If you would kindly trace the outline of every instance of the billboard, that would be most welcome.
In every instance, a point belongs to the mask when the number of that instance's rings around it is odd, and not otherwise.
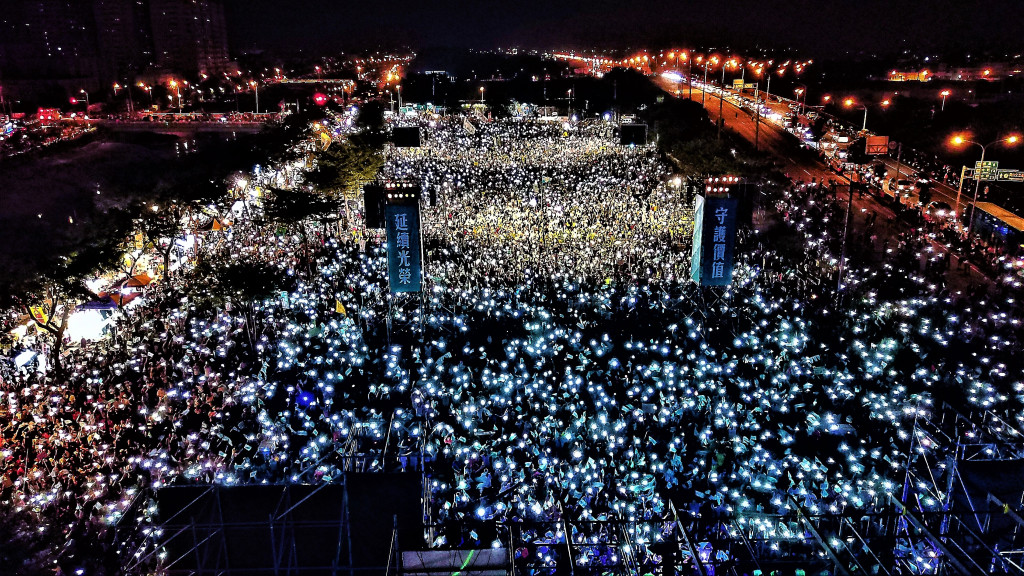
[[[866,138],[865,151],[867,155],[883,155],[888,153],[889,140],[888,136],[867,136]]]
[[[422,280],[422,256],[420,232],[419,189],[412,192],[399,189],[395,192],[389,192],[385,212],[388,267],[390,291],[394,293],[421,292]]]
[[[691,280],[705,286],[724,286],[731,284],[734,261],[734,248],[737,222],[738,202],[736,198],[710,196],[697,196],[694,219],[693,251],[691,257]]]

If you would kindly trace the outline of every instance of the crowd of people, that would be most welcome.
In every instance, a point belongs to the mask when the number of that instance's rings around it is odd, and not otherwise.
[[[442,199],[440,209],[427,211],[427,229],[439,238],[459,237],[459,249],[479,255],[479,265],[462,271],[469,276],[521,276],[525,270],[547,273],[563,270],[591,277],[610,272],[629,273],[631,277],[680,278],[679,244],[689,241],[692,231],[692,196],[687,198],[669,182],[669,167],[652,147],[633,148],[617,146],[609,136],[606,125],[575,129],[571,139],[562,124],[516,123],[490,123],[468,133],[460,119],[433,128],[425,148],[396,148],[384,172],[397,179],[413,179]]]
[[[142,305],[123,313],[108,339],[70,351],[62,372],[7,368],[0,379],[2,502],[34,512],[60,535],[62,557],[78,560],[93,552],[122,514],[152,489],[181,483],[338,483],[346,472],[422,468],[428,485],[430,546],[503,546],[499,526],[526,522],[523,541],[550,545],[529,560],[556,565],[561,544],[571,537],[577,565],[656,562],[667,522],[675,517],[720,519],[719,533],[773,545],[803,537],[796,511],[814,515],[890,510],[891,497],[919,509],[939,510],[947,494],[920,480],[954,451],[963,423],[947,437],[927,431],[922,422],[949,408],[998,414],[1011,430],[1024,426],[1024,385],[1011,360],[1019,353],[1020,310],[1011,299],[953,292],[926,277],[913,241],[885,250],[851,250],[841,292],[835,292],[841,202],[815,186],[766,186],[775,225],[739,231],[734,282],[726,289],[701,288],[688,280],[694,201],[671,185],[671,169],[652,147],[620,147],[598,129],[509,119],[476,124],[457,117],[428,129],[423,148],[388,149],[383,176],[423,183],[424,294],[390,295],[383,236],[322,228],[294,231],[242,216],[226,231],[209,233],[197,249],[209,263],[259,262],[287,278],[279,294],[250,302],[222,302],[189,273],[147,288]],[[911,558],[927,544],[913,542],[901,552]],[[609,546],[626,534],[630,553]]]

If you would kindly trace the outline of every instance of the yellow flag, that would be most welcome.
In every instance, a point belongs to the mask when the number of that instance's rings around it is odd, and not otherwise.
[[[341,301],[336,299],[336,305],[335,307],[336,313],[347,315],[347,312]]]
[[[43,306],[30,306],[29,308],[33,318],[38,324],[42,325],[47,323],[49,318]]]

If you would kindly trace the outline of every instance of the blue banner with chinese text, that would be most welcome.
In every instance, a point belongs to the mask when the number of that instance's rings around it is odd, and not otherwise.
[[[694,281],[706,286],[723,286],[731,284],[734,264],[734,248],[736,231],[738,200],[734,198],[713,197],[698,197],[695,212],[694,243],[691,266],[691,277]]]
[[[386,219],[385,223],[387,243],[389,281],[391,293],[412,292],[420,292],[422,278],[420,228],[420,216],[418,203],[390,204],[386,205],[385,215]]]

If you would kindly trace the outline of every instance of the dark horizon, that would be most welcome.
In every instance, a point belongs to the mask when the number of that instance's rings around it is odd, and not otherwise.
[[[897,53],[904,50],[937,52],[1020,48],[1022,26],[1006,24],[1019,21],[1017,0],[991,0],[981,5],[950,0],[924,2],[867,0],[854,6],[825,5],[819,0],[793,0],[777,7],[763,1],[742,0],[714,3],[672,3],[661,0],[641,0],[628,4],[599,0],[551,3],[529,0],[513,3],[436,1],[428,3],[399,0],[387,4],[321,1],[290,5],[284,10],[281,0],[226,0],[232,50],[265,49],[275,52],[320,51],[406,45],[416,48],[443,46],[484,49],[501,47],[542,48],[623,48],[658,44],[759,46],[797,49],[825,58],[851,53]]]

